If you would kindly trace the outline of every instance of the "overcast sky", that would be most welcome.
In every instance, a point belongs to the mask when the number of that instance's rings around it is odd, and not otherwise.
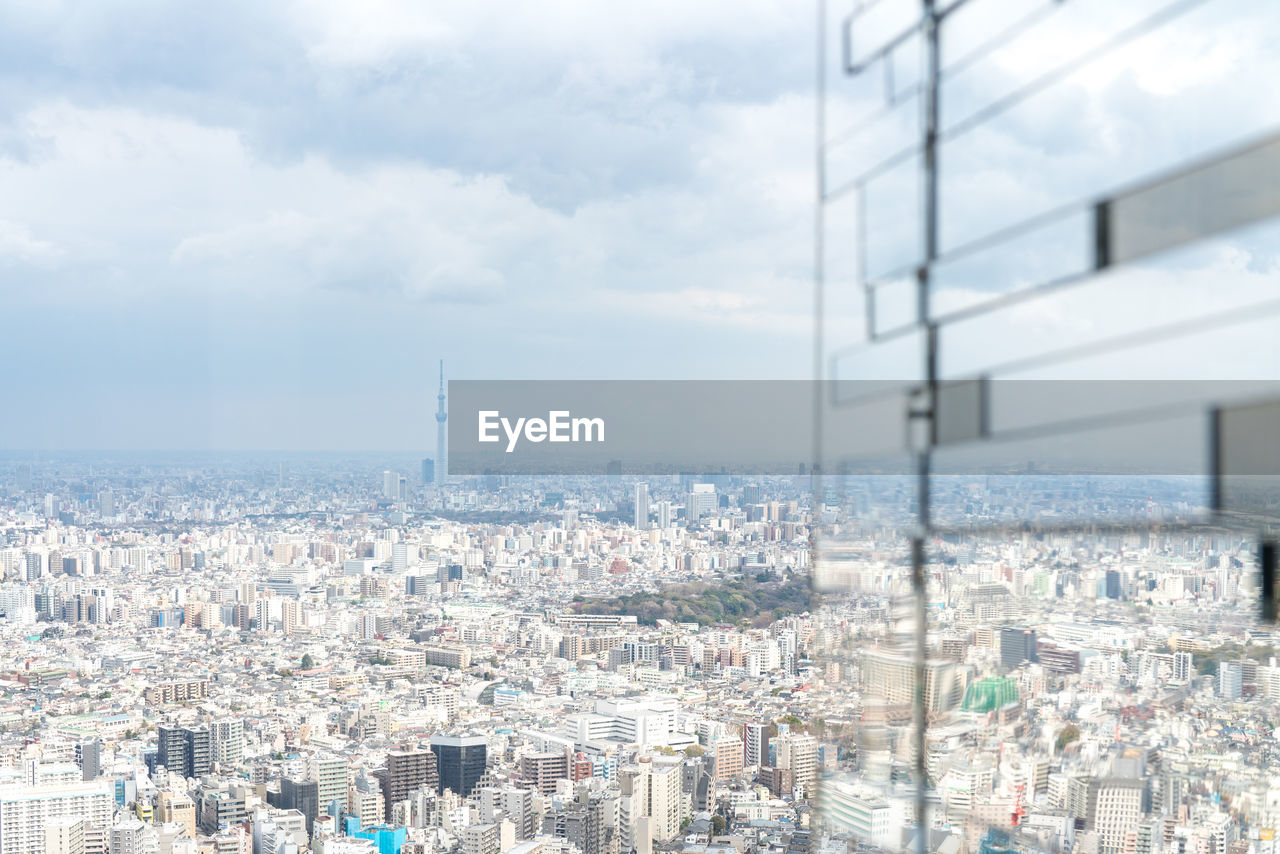
[[[430,449],[437,359],[453,378],[807,378],[811,367],[814,19],[812,4],[790,0],[616,3],[556,2],[491,4],[376,2],[217,3],[7,3],[0,12],[0,359],[5,366],[0,448]],[[957,239],[1270,127],[1277,121],[1275,16],[1238,0],[1215,0],[1165,34],[1066,82],[1031,108],[956,146],[943,229]],[[1162,3],[1136,0],[1119,16],[1098,0],[1077,0],[1080,8],[954,82],[956,119],[977,92],[999,91]],[[1251,296],[1274,283],[1275,255],[1246,242],[1217,246],[1134,281],[1134,307],[1188,271],[1226,271]],[[913,190],[886,182],[883,209],[899,231],[876,237],[888,256],[911,249]],[[879,106],[880,78],[872,88],[834,84],[830,129],[834,135]],[[948,48],[958,56],[1024,2],[982,0]],[[861,308],[846,287],[831,297],[832,339],[856,340]],[[1011,272],[998,265],[959,276],[956,300]],[[1045,311],[1015,325],[1032,340],[1072,322]],[[885,126],[908,131],[914,105]]]

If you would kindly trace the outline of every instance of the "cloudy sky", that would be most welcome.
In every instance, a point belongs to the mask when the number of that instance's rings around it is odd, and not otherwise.
[[[812,338],[813,102],[815,18],[811,4],[792,0],[618,3],[484,3],[361,2],[185,3],[7,3],[0,12],[0,358],[6,366],[0,448],[430,448],[436,359],[456,378],[802,378],[810,375]],[[1277,119],[1277,87],[1257,85],[1278,55],[1273,17],[1235,0],[1217,0],[1191,12],[1167,32],[1066,81],[1032,107],[956,144],[943,232],[957,239],[1270,127]],[[955,119],[989,93],[1017,82],[1165,3],[1137,0],[1120,16],[1099,0],[1077,0],[1080,8],[955,78]],[[1262,249],[1234,243],[1134,279],[1135,306],[1188,270],[1226,270],[1251,298],[1271,281],[1275,261]],[[905,173],[882,186],[884,258],[909,251],[915,194]],[[829,130],[838,135],[881,106],[882,80],[871,85],[833,84]],[[855,341],[862,307],[844,283],[846,256],[832,255],[831,341]],[[959,58],[1020,5],[1006,0],[978,0],[947,48]],[[956,278],[955,300],[1011,275],[1005,261]],[[1044,310],[1012,324],[1030,339],[1081,323]],[[916,109],[909,101],[883,127],[906,134]],[[875,156],[859,143],[839,152],[854,164]],[[851,244],[835,209],[831,221],[838,249]],[[900,58],[896,80],[909,87],[914,59]],[[871,147],[897,143],[871,134]]]

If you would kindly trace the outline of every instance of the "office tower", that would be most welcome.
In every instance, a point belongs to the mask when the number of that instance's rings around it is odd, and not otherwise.
[[[1175,681],[1184,682],[1188,682],[1194,677],[1193,658],[1192,653],[1186,652],[1176,652],[1173,656],[1174,672],[1173,677]]]
[[[1027,661],[1036,662],[1036,635],[1034,630],[1014,627],[1006,627],[1001,629],[1000,639],[1001,655],[1001,663],[1003,667],[1012,669]]]
[[[406,799],[411,792],[422,787],[439,788],[441,776],[441,765],[433,746],[432,752],[420,749],[396,750],[388,752],[386,766],[379,774],[384,804],[385,820],[391,821],[395,805]]]
[[[439,778],[438,791],[443,792],[446,788],[463,797],[468,797],[485,773],[487,762],[487,740],[481,736],[454,736],[436,735],[431,738],[430,745],[438,760]]]
[[[110,490],[104,490],[98,494],[99,515],[104,518],[108,518],[114,516],[116,512],[114,496]]]
[[[769,742],[768,725],[761,723],[746,723],[743,728],[744,756],[744,765],[755,767],[766,764]]]
[[[686,509],[686,520],[691,523],[716,509],[718,505],[718,498],[713,484],[693,484],[687,496]]]
[[[557,780],[569,778],[569,765],[568,756],[562,752],[539,752],[525,754],[521,759],[521,779],[546,796],[556,792]]]
[[[397,542],[392,545],[392,572],[404,572],[408,566],[409,558],[408,544],[404,542]]]
[[[400,498],[400,488],[401,476],[396,472],[384,470],[383,475],[383,498],[390,501],[398,501]]]
[[[1105,590],[1106,598],[1116,600],[1121,598],[1121,580],[1120,573],[1115,570],[1107,570],[1105,577]]]
[[[96,738],[91,740],[81,742],[76,745],[76,761],[81,769],[83,781],[92,781],[97,779],[100,773],[101,744]]]
[[[634,527],[641,530],[649,528],[649,501],[648,484],[643,482],[635,484],[634,495]]]
[[[657,503],[658,526],[663,529],[670,528],[672,521],[672,509],[670,501],[661,501]]]
[[[443,377],[443,359],[440,363],[440,384],[437,398],[438,402],[438,408],[435,417],[437,423],[436,454],[434,464],[434,481],[436,485],[443,485],[447,468],[446,447],[446,440],[445,435],[447,416],[445,405],[446,398]]]
[[[312,831],[315,820],[320,815],[321,805],[318,789],[318,783],[314,780],[298,780],[290,778],[283,778],[281,784],[279,806],[284,809],[298,810],[306,819],[308,834]]]
[[[244,744],[244,735],[243,720],[239,718],[226,718],[214,722],[211,727],[211,732],[213,752],[213,761],[224,768],[238,764],[243,760]]]
[[[46,854],[46,828],[64,819],[83,819],[85,823],[103,827],[110,826],[114,804],[112,787],[106,780],[91,782],[44,784],[34,786],[10,785],[0,787],[0,854]],[[69,844],[74,844],[75,830],[68,830]]]
[[[421,482],[425,485],[434,484],[435,472],[434,460],[428,458],[424,458],[421,463]]]
[[[1218,664],[1218,694],[1225,699],[1239,699],[1242,695],[1243,668],[1240,662],[1232,661],[1223,661]]]

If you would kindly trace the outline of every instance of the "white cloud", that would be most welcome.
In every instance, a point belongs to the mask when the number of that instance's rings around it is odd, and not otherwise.
[[[56,259],[63,253],[54,243],[35,237],[25,224],[8,220],[0,220],[0,263],[17,263],[26,264],[48,262]]]

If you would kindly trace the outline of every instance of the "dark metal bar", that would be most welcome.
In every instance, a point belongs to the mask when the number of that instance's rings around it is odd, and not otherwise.
[[[1111,231],[1110,227],[1111,209],[1109,200],[1103,200],[1096,203],[1093,210],[1093,271],[1100,271],[1104,270],[1111,265]]]
[[[1277,561],[1277,544],[1272,541],[1264,541],[1260,543],[1259,558],[1261,577],[1262,620],[1271,623],[1276,622],[1277,616],[1276,587]]]

